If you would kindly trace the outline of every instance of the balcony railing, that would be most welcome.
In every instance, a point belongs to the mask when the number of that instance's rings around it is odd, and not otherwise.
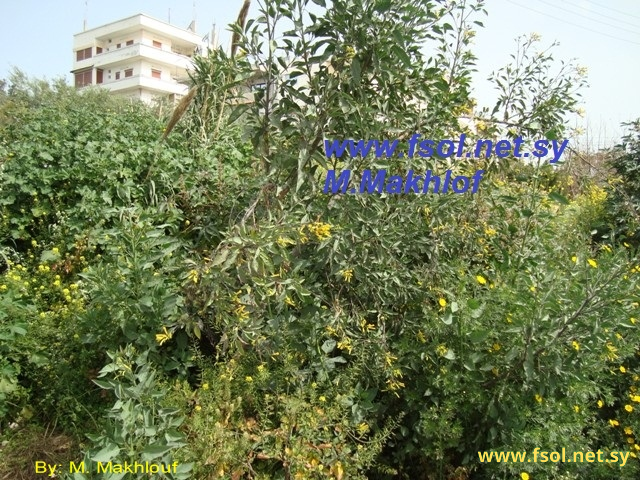
[[[131,45],[118,48],[113,47],[109,50],[104,50],[100,53],[79,61],[75,61],[75,69],[79,69],[86,65],[92,65],[99,67],[127,60],[139,56],[151,59],[157,62],[186,69],[191,66],[191,58],[173,49],[169,50],[142,43],[135,43]]]
[[[160,79],[146,75],[133,75],[133,76],[121,78],[116,80],[111,80],[98,85],[100,87],[106,88],[110,90],[115,91],[137,88],[144,88],[156,91],[171,93],[182,95],[188,91],[188,86],[174,80]]]

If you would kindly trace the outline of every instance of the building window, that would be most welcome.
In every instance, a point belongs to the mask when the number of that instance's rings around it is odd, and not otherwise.
[[[133,43],[133,40],[130,40],[126,42],[126,46],[130,46],[133,45],[134,41]]]
[[[115,73],[115,79],[118,80],[120,79],[120,73],[119,71]]]
[[[101,69],[97,69],[96,72],[96,84],[102,84],[103,82],[103,70]]]
[[[160,48],[162,48],[162,43],[158,41],[154,40],[153,41],[153,47]]]
[[[258,92],[265,91],[267,86],[266,82],[262,82],[260,83],[256,83],[252,85],[251,84],[250,90],[253,92]]]
[[[92,70],[86,70],[86,71],[75,73],[75,87],[80,88],[92,84]]]
[[[133,69],[129,68],[131,69],[126,69],[124,70],[124,74],[125,78],[134,76],[133,75]]]
[[[161,79],[161,70],[153,69],[151,71],[152,77],[157,79]]]
[[[91,58],[92,56],[92,48],[91,47],[81,50],[76,51],[76,61],[80,61]]]
[[[103,51],[102,47],[96,47],[96,54],[101,54]]]

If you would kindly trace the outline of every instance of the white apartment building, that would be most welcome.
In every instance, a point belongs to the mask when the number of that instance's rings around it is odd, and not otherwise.
[[[84,31],[74,35],[73,70],[75,86],[79,88],[94,85],[106,88],[116,94],[149,102],[158,97],[167,97],[171,100],[177,100],[188,91],[188,70],[192,65],[192,58],[195,52],[209,47],[209,42],[190,30],[179,28],[141,13],[118,21]]]

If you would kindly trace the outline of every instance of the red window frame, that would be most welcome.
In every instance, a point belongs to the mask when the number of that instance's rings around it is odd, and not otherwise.
[[[76,72],[74,76],[75,84],[75,88],[81,88],[88,85],[92,85],[92,70],[90,69],[80,72]]]
[[[87,48],[76,51],[76,61],[80,61],[92,58],[92,46]]]

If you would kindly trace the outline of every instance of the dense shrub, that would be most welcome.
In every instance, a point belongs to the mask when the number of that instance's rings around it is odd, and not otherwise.
[[[613,226],[614,233],[637,247],[640,241],[639,233],[640,223],[639,211],[640,193],[639,180],[640,130],[640,120],[627,125],[629,132],[624,136],[620,145],[613,149],[609,165],[615,171],[615,176],[610,180],[608,188],[609,196],[607,203],[607,213],[605,217],[609,224]]]

